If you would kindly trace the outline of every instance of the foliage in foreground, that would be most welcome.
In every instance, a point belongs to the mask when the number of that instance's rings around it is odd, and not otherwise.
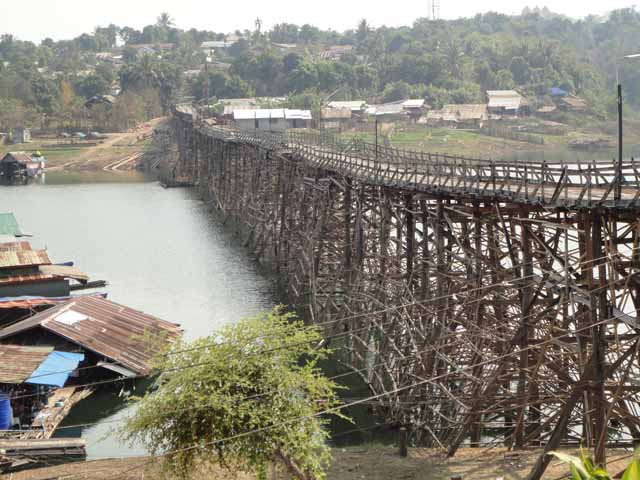
[[[296,477],[306,479],[322,479],[330,457],[326,441],[328,434],[324,428],[328,420],[317,416],[319,412],[337,406],[336,384],[322,375],[317,362],[327,356],[328,350],[315,348],[322,338],[319,330],[276,308],[275,310],[224,328],[218,334],[189,343],[183,342],[177,345],[173,353],[162,357],[157,362],[157,369],[163,372],[158,378],[157,389],[140,398],[136,413],[121,434],[125,440],[143,442],[153,454],[164,454],[164,465],[169,478],[186,478],[201,464],[218,463],[229,469],[239,469],[265,478],[268,466],[279,461]]]
[[[583,451],[581,451],[580,457],[571,456],[560,452],[551,452],[551,454],[570,466],[572,480],[612,480],[614,476],[607,472],[605,468],[596,465],[591,457]],[[624,473],[621,480],[640,480],[640,450],[636,449],[633,460]]]

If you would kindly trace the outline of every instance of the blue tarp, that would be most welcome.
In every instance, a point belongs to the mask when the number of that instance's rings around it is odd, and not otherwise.
[[[551,90],[551,95],[554,96],[564,96],[568,95],[568,92],[558,87],[552,87]]]
[[[77,368],[79,363],[84,360],[84,354],[53,351],[33,373],[26,383],[51,386],[62,387],[65,385],[71,373]]]

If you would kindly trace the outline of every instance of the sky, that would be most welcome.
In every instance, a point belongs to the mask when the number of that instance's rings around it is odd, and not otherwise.
[[[104,1],[84,0],[0,0],[0,34],[9,33],[23,40],[40,41],[45,38],[50,37],[56,40],[73,38],[83,33],[90,32],[98,25],[105,26],[111,23],[121,26],[130,26],[138,29],[155,21],[158,14],[165,11],[170,14],[179,28],[187,29],[192,28],[227,33],[237,30],[253,29],[256,18],[260,18],[267,29],[277,23],[285,22],[301,24],[310,23],[324,29],[330,28],[341,31],[355,27],[360,19],[366,18],[372,26],[387,26],[410,25],[417,18],[427,16],[428,0],[322,0],[318,1],[302,0],[251,0],[231,1],[199,0],[110,0]],[[440,18],[451,19],[471,16],[489,11],[511,14],[520,13],[525,6],[548,6],[552,11],[576,18],[580,18],[591,14],[599,15],[613,9],[633,6],[632,0],[610,0],[602,3],[591,0],[567,0],[542,3],[546,0],[438,0],[440,4]]]

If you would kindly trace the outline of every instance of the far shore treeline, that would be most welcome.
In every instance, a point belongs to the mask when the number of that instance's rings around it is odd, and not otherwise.
[[[640,13],[633,8],[613,11],[605,17],[590,16],[578,21],[541,9],[527,9],[515,17],[490,12],[470,18],[447,21],[419,18],[410,26],[392,28],[370,26],[365,19],[355,23],[354,29],[342,32],[320,30],[312,25],[277,24],[269,31],[261,31],[258,21],[254,31],[217,32],[177,29],[166,12],[140,31],[126,26],[108,25],[70,40],[56,41],[45,39],[39,45],[21,40],[10,33],[0,36],[0,133],[19,125],[46,130],[76,128],[87,125],[107,131],[123,130],[139,122],[166,113],[169,105],[179,99],[201,100],[207,91],[215,98],[262,97],[286,97],[290,107],[316,109],[329,95],[335,100],[363,99],[373,102],[387,102],[409,98],[424,98],[434,109],[448,103],[483,103],[486,89],[518,89],[521,93],[539,98],[554,86],[587,100],[589,116],[601,120],[614,118],[616,106],[615,93],[616,59],[640,50]],[[620,62],[620,74],[625,84],[625,103],[634,111],[640,104],[640,62]]]

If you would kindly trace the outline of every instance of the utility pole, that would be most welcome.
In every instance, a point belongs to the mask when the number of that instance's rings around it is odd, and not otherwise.
[[[616,184],[615,201],[620,201],[622,193],[623,167],[623,114],[622,85],[618,81],[617,90],[618,118],[618,160],[616,172]]]
[[[378,160],[378,116],[376,111],[375,116],[375,159]]]
[[[640,59],[640,53],[636,54],[626,55],[620,59],[616,60],[615,64],[616,68],[617,97],[618,115],[618,157],[615,172],[615,188],[614,199],[616,202],[621,200],[623,178],[623,106],[622,87],[619,69],[619,60],[635,60]]]

